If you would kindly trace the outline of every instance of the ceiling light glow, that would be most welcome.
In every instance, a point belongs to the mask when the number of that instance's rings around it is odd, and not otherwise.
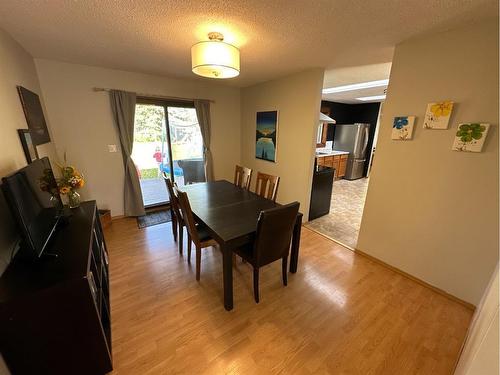
[[[371,81],[359,83],[347,85],[328,88],[322,90],[322,93],[325,94],[337,93],[342,92],[359,90],[368,88],[381,87],[387,86],[390,80],[388,79],[381,80]]]
[[[356,100],[365,101],[384,100],[386,99],[386,95],[375,95],[377,96],[372,96],[362,97],[356,98]]]

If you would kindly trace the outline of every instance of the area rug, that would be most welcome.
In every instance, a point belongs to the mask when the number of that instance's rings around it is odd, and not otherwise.
[[[139,229],[143,229],[143,228],[160,224],[166,223],[171,221],[171,214],[170,210],[166,209],[167,210],[162,210],[150,212],[143,216],[137,217],[137,222]]]

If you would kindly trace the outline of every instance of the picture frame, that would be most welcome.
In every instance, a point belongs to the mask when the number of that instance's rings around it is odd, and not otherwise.
[[[40,158],[37,151],[36,146],[33,142],[31,135],[30,129],[17,129],[18,133],[24,153],[28,164]]]
[[[258,159],[264,160],[276,163],[278,127],[278,110],[273,110],[269,111],[260,111],[256,112],[256,146],[255,157]]]
[[[51,141],[44,115],[39,96],[35,93],[21,86],[17,86],[18,93],[20,98],[24,114],[27,122],[28,128],[31,132],[31,137],[34,145],[39,145],[47,143]]]

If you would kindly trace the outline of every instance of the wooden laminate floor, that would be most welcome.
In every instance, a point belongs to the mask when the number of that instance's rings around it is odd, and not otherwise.
[[[110,253],[111,298],[114,365],[113,375],[196,374],[451,374],[472,314],[468,309],[303,227],[298,274],[290,275],[288,286],[282,286],[280,261],[265,267],[261,273],[261,302],[255,305],[252,292],[252,273],[249,265],[237,261],[234,270],[234,308],[230,313],[224,310],[222,300],[222,261],[220,251],[210,248],[203,251],[201,281],[196,283],[194,265],[188,265],[185,257],[180,257],[172,238],[170,223],[139,230],[134,219],[116,220],[105,233]]]

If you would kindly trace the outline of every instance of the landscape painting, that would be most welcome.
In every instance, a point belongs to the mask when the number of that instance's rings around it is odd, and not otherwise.
[[[452,150],[458,151],[469,152],[481,152],[489,129],[490,124],[484,123],[461,123],[458,127],[452,148]]]
[[[451,115],[454,103],[451,101],[442,101],[428,104],[424,121],[423,127],[426,129],[447,129]]]
[[[278,111],[263,111],[261,112],[257,112],[256,117],[256,158],[273,162],[276,162],[277,137],[278,123]]]

